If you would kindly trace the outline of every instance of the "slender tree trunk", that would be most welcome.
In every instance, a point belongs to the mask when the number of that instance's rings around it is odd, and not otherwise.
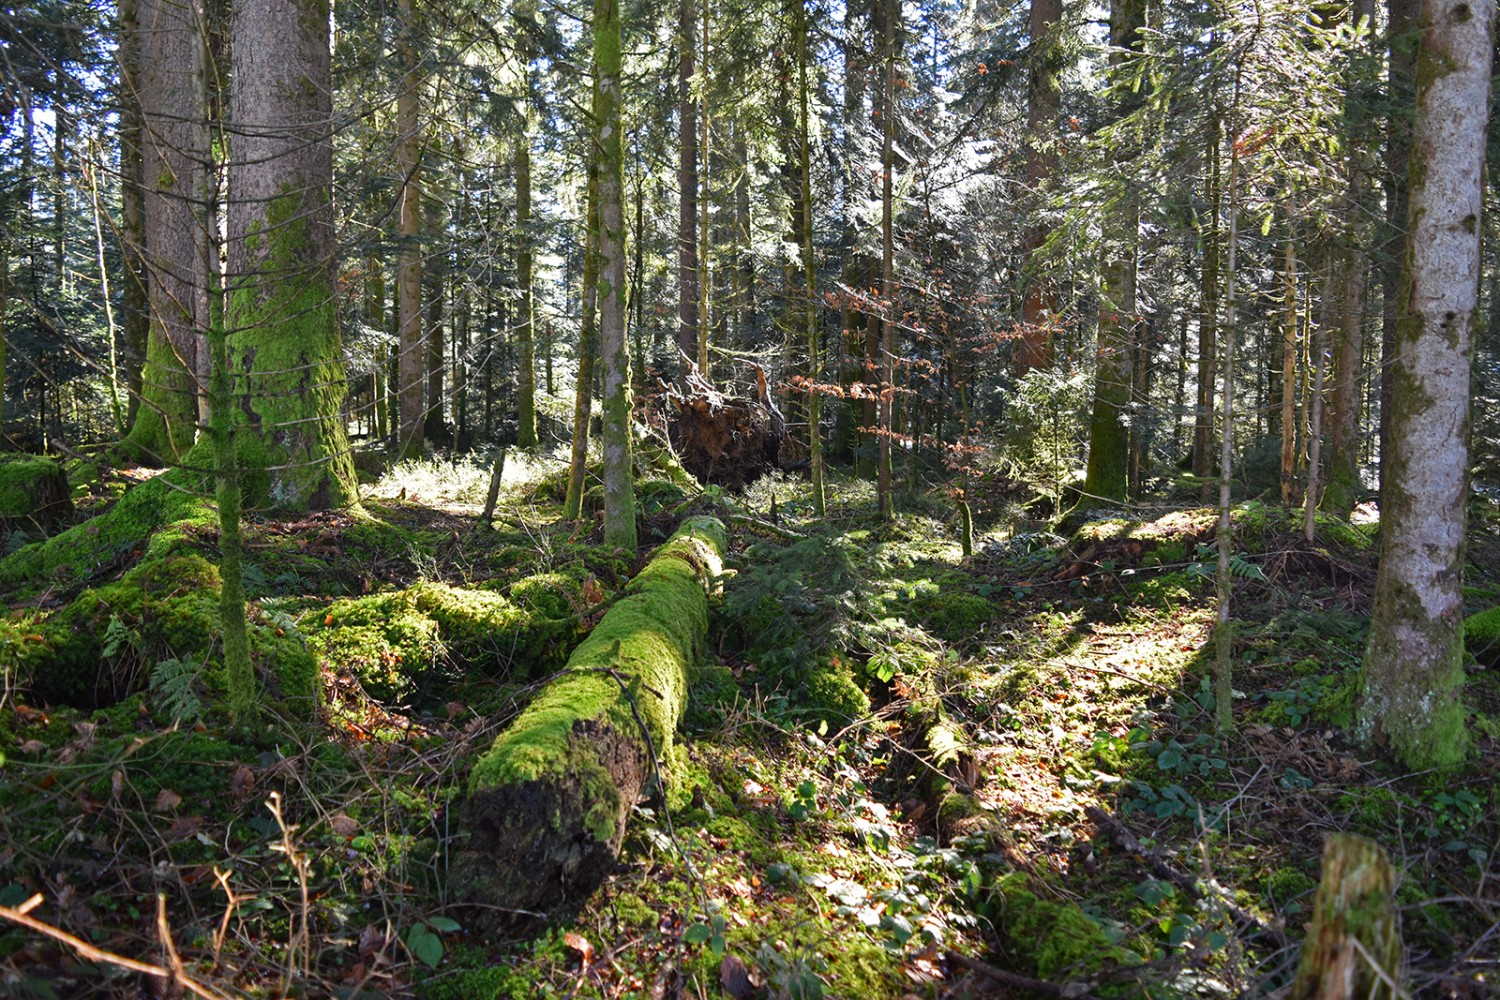
[[[1495,5],[1464,0],[1426,0],[1422,8],[1416,119],[1411,158],[1407,249],[1399,299],[1400,311],[1391,377],[1398,392],[1392,395],[1378,577],[1365,660],[1359,728],[1364,736],[1386,746],[1405,766],[1416,769],[1452,764],[1462,760],[1468,743],[1463,702],[1463,575],[1469,478],[1470,380],[1473,332],[1477,319],[1485,132],[1489,112]]]
[[[596,317],[599,286],[599,178],[595,151],[591,148],[588,154],[585,223],[586,232],[582,284],[579,358],[575,398],[574,425],[569,476],[563,512],[564,520],[578,520],[581,516],[587,468],[595,361],[599,349]]]
[[[1233,543],[1231,510],[1234,398],[1234,369],[1237,329],[1236,296],[1240,160],[1237,152],[1232,152],[1228,184],[1228,231],[1225,304],[1223,380],[1223,429],[1221,441],[1219,487],[1219,517],[1216,535],[1217,545],[1215,653],[1214,687],[1215,691],[1215,726],[1221,734],[1234,730],[1231,653],[1233,642],[1231,557]],[[1236,80],[1236,106],[1240,83]]]
[[[625,326],[625,231],[623,205],[623,159],[621,91],[622,57],[619,0],[594,0],[594,49],[596,86],[594,115],[599,169],[599,238],[600,265],[599,312],[601,362],[604,378],[604,542],[634,552],[637,542],[632,459],[633,400],[629,354]]]
[[[1087,468],[1084,490],[1090,496],[1114,499],[1126,497],[1128,474],[1128,440],[1125,417],[1130,409],[1133,347],[1139,321],[1136,299],[1139,205],[1134,193],[1127,190],[1115,211],[1105,222],[1104,254],[1108,255],[1102,270],[1102,295],[1098,327],[1097,362]],[[1111,53],[1109,59],[1112,70],[1119,72],[1140,48],[1145,21],[1144,0],[1113,0],[1111,7]],[[1119,114],[1127,114],[1131,100],[1121,99]]]
[[[799,100],[799,164],[801,215],[800,245],[803,268],[803,300],[805,331],[808,354],[808,388],[807,409],[811,477],[814,511],[819,518],[825,515],[825,500],[821,418],[821,398],[818,386],[821,381],[821,365],[817,324],[816,267],[814,255],[812,193],[810,168],[811,154],[808,16],[804,0],[795,0],[795,34],[797,53]]]
[[[139,0],[123,0],[119,5],[120,32],[119,59],[122,103],[119,139],[121,212],[120,217],[120,238],[123,269],[121,330],[126,364],[126,383],[128,398],[126,424],[133,427],[142,391],[142,367],[145,360],[150,322],[144,235],[144,205],[145,199],[143,155],[144,128],[140,89],[144,38],[139,25]]]
[[[1309,422],[1307,475],[1304,499],[1304,537],[1311,542],[1315,534],[1315,516],[1322,486],[1322,449],[1324,402],[1326,387],[1326,333],[1334,315],[1334,267],[1331,256],[1326,265],[1322,286],[1322,299],[1319,305],[1319,318],[1314,329],[1311,346],[1313,359],[1309,398]]]
[[[1199,230],[1203,246],[1201,285],[1201,305],[1198,330],[1197,404],[1195,414],[1192,472],[1202,481],[1203,500],[1207,502],[1211,485],[1208,481],[1212,474],[1213,458],[1212,454],[1215,422],[1214,384],[1216,379],[1218,298],[1220,251],[1219,207],[1221,198],[1220,163],[1221,123],[1216,111],[1210,119],[1207,151],[1208,171],[1207,209],[1200,221]]]
[[[514,146],[517,217],[517,281],[520,289],[519,318],[516,330],[516,342],[518,350],[518,445],[523,448],[535,447],[538,443],[536,410],[535,317],[532,235],[531,230],[532,198],[530,139],[529,135],[533,94],[530,44],[522,43],[517,54],[523,76],[523,127],[516,137]],[[523,38],[528,28],[522,27]]]
[[[678,343],[683,371],[697,356],[698,321],[698,246],[697,239],[698,187],[698,160],[697,103],[691,91],[695,72],[697,7],[694,0],[679,0],[678,46],[679,204],[678,246],[679,309]]]
[[[1282,504],[1290,506],[1294,500],[1296,477],[1296,390],[1297,386],[1296,365],[1298,322],[1298,303],[1297,260],[1294,241],[1288,238],[1285,244],[1282,344],[1281,406],[1281,440],[1280,483]]]
[[[1057,164],[1055,144],[1061,101],[1060,76],[1062,68],[1061,30],[1062,0],[1032,0],[1030,11],[1030,58],[1026,144],[1026,183],[1033,220],[1027,230],[1022,246],[1024,289],[1021,310],[1022,331],[1015,364],[1020,371],[1051,366],[1052,359],[1051,328],[1055,291],[1037,259],[1051,231],[1043,220]]]
[[[1389,48],[1387,90],[1389,97],[1384,177],[1385,205],[1381,259],[1382,298],[1381,377],[1379,395],[1380,490],[1383,510],[1388,463],[1385,458],[1391,454],[1390,423],[1394,385],[1392,372],[1397,350],[1397,330],[1400,313],[1399,295],[1407,236],[1408,206],[1408,167],[1411,156],[1412,116],[1416,84],[1417,22],[1422,0],[1387,0],[1387,37]]]
[[[894,505],[891,460],[891,447],[894,376],[896,294],[893,253],[893,176],[895,168],[893,150],[897,114],[895,92],[897,20],[901,17],[902,0],[879,0],[884,5],[883,30],[884,77],[881,116],[882,152],[882,215],[881,346],[879,393],[877,492],[880,515],[885,521],[894,518]]]
[[[417,42],[413,0],[398,0],[400,35],[397,49],[402,69],[396,112],[397,136],[396,153],[399,187],[399,228],[400,242],[397,283],[397,314],[399,349],[397,395],[399,402],[399,426],[397,453],[400,457],[417,457],[423,452],[425,407],[424,396],[425,356],[422,323],[422,187],[420,173],[422,139],[419,117],[419,94],[424,82]]]
[[[700,165],[701,195],[698,201],[699,223],[697,292],[699,300],[697,317],[698,321],[696,360],[698,367],[704,378],[710,378],[711,306],[712,275],[711,270],[710,195],[710,117],[707,96],[707,82],[711,67],[710,28],[711,24],[709,0],[703,0],[701,5],[703,54],[700,66],[700,75],[703,79],[699,112],[699,137],[698,152]]]

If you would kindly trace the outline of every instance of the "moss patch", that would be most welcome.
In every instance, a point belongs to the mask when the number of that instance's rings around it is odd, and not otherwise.
[[[1500,667],[1500,606],[1470,616],[1466,619],[1464,627],[1464,646],[1477,662],[1492,667]]]

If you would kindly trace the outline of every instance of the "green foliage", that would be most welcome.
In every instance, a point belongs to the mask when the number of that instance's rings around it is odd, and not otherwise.
[[[152,701],[173,721],[195,721],[204,713],[205,707],[200,691],[200,676],[204,665],[192,659],[172,659],[159,661],[150,673],[149,690]]]
[[[1466,650],[1480,663],[1492,667],[1500,667],[1500,607],[1495,607],[1469,616],[1464,622],[1464,641]]]
[[[1025,483],[1040,495],[1051,498],[1055,510],[1060,508],[1065,487],[1076,473],[1081,455],[1081,446],[1087,429],[1091,387],[1090,373],[1086,368],[1079,367],[1068,370],[1032,369],[1022,376],[1010,401],[1003,436],[997,449],[1004,473]]]

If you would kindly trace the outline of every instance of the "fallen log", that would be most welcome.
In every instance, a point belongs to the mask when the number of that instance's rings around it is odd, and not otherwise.
[[[463,823],[470,837],[454,868],[466,901],[494,910],[536,913],[589,895],[617,862],[628,818],[659,756],[667,751],[685,704],[688,670],[704,642],[708,620],[706,588],[718,573],[726,543],[724,527],[712,517],[687,520],[635,579],[569,659],[567,664],[476,764],[470,778]]]
[[[72,513],[73,508],[68,478],[62,467],[48,457],[23,454],[0,454],[0,522],[26,520],[52,526]]]

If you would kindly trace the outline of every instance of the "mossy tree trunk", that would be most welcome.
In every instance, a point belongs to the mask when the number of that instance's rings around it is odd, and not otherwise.
[[[605,543],[634,551],[637,541],[632,452],[633,394],[625,326],[626,292],[623,197],[623,155],[621,93],[622,51],[619,0],[595,0],[594,13],[595,70],[596,80],[594,121],[599,169],[599,222],[600,281],[598,293],[601,359],[604,383],[603,395],[604,536]]]
[[[122,81],[126,84],[120,111],[119,147],[120,151],[120,233],[123,278],[121,331],[126,361],[125,380],[129,398],[126,413],[127,427],[134,423],[142,387],[142,367],[145,359],[149,327],[148,283],[144,255],[144,188],[143,153],[144,127],[138,83],[141,72],[144,40],[139,27],[139,0],[123,0],[119,5],[119,47],[117,57]]]
[[[236,63],[232,99],[230,192],[228,210],[228,341],[241,479],[247,502],[291,510],[326,509],[358,501],[356,482],[340,408],[345,388],[338,327],[332,202],[331,84],[328,11],[325,0],[271,0],[234,9],[232,35]]]
[[[1469,479],[1470,379],[1473,330],[1477,318],[1483,166],[1489,105],[1495,5],[1464,0],[1429,0],[1423,4],[1417,74],[1417,111],[1409,173],[1408,235],[1393,361],[1389,445],[1383,479],[1380,563],[1364,665],[1360,725],[1363,735],[1386,747],[1407,767],[1422,768],[1458,763],[1467,746],[1462,690],[1462,588]]]
[[[469,900],[509,909],[544,910],[591,893],[615,866],[632,808],[645,787],[657,757],[667,753],[686,700],[688,672],[705,639],[708,617],[706,590],[719,570],[726,543],[723,526],[709,517],[686,521],[637,577],[570,658],[561,676],[547,685],[472,770],[464,821],[472,836],[459,867]]]
[[[1388,1000],[1405,995],[1399,990],[1401,957],[1399,926],[1393,899],[1397,874],[1387,854],[1378,844],[1358,835],[1339,833],[1330,835],[1324,845],[1322,876],[1314,898],[1314,907],[1289,1000]]]
[[[199,414],[197,373],[203,331],[207,323],[208,280],[203,249],[208,236],[203,219],[209,156],[206,96],[204,82],[206,45],[200,5],[169,0],[140,0],[137,12],[141,68],[136,81],[143,124],[141,152],[145,194],[142,219],[149,322],[139,404],[123,449],[133,457],[156,465],[173,463],[185,456],[194,443]]]
[[[1021,335],[1016,354],[1017,372],[1050,367],[1054,356],[1051,340],[1055,289],[1038,260],[1051,230],[1043,221],[1057,166],[1055,136],[1061,103],[1060,77],[1063,63],[1061,23],[1062,0],[1032,0],[1030,7],[1030,64],[1026,137],[1026,186],[1033,222],[1028,226],[1022,245],[1024,290],[1021,308]]]
[[[1105,224],[1105,263],[1102,269],[1102,292],[1098,326],[1096,370],[1084,492],[1095,497],[1123,500],[1128,489],[1129,438],[1126,423],[1132,397],[1134,344],[1139,324],[1136,300],[1139,204],[1134,192],[1127,190]],[[1117,73],[1140,51],[1146,10],[1141,0],[1112,0],[1110,22],[1110,69]],[[1117,109],[1119,115],[1127,114],[1134,99],[1121,96]],[[1116,83],[1117,94],[1129,94],[1128,88]]]
[[[399,251],[397,271],[396,310],[398,337],[397,409],[398,413],[397,456],[416,457],[423,451],[426,408],[424,402],[424,346],[421,312],[422,286],[422,251],[420,240],[422,223],[420,162],[422,142],[419,120],[419,93],[423,85],[412,0],[398,0],[399,34],[397,50],[403,71],[397,101],[397,137],[396,156],[399,190]]]

